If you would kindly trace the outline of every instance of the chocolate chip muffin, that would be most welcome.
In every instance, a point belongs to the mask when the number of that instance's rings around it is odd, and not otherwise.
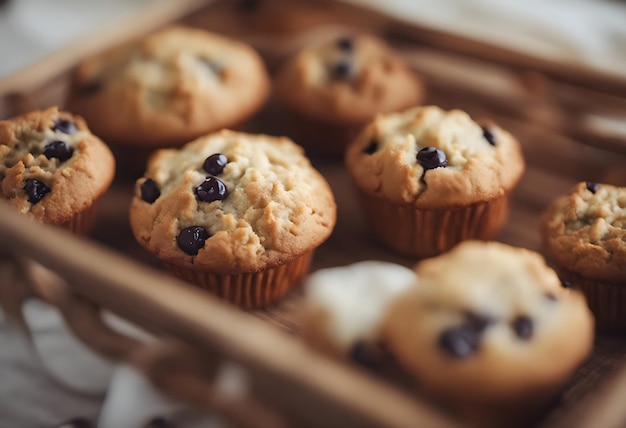
[[[73,110],[85,116],[95,133],[111,143],[151,148],[181,145],[197,137],[223,128],[236,126],[252,115],[264,104],[269,92],[269,79],[262,60],[252,48],[240,42],[202,30],[175,26],[162,30],[139,40],[86,60],[75,70],[69,104]]]
[[[306,343],[315,349],[334,357],[352,360],[367,366],[376,365],[384,354],[381,350],[381,324],[392,301],[403,291],[417,284],[417,277],[411,269],[396,264],[377,261],[364,261],[352,265],[319,270],[307,277],[305,281],[306,301],[300,326],[302,336]]]
[[[115,174],[115,161],[107,145],[91,133],[83,119],[53,107],[42,111],[35,111],[7,120],[0,121],[0,163],[1,197],[20,212],[43,223],[57,225],[78,233],[85,233],[93,222],[96,203],[109,187]]]
[[[307,148],[328,155],[343,156],[346,147],[364,126],[378,114],[402,110],[420,103],[423,98],[424,89],[420,80],[397,54],[381,40],[373,36],[362,35],[350,37],[344,37],[305,49],[292,58],[280,69],[275,81],[275,92],[278,100],[292,116],[291,129],[287,129],[288,134]]]
[[[484,417],[498,419],[503,416],[509,426],[520,419],[512,417],[512,412],[521,417],[530,415],[556,395],[564,383],[591,352],[593,338],[593,319],[580,293],[562,288],[556,274],[537,253],[495,242],[466,241],[446,254],[421,262],[416,269],[421,286],[409,289],[395,300],[384,328],[384,336],[390,350],[426,391],[473,418]]]
[[[403,112],[378,116],[347,149],[346,160],[347,168],[358,190],[368,224],[378,239],[390,248],[406,255],[421,257],[433,256],[449,249],[464,239],[488,239],[494,236],[506,220],[509,195],[521,177],[525,166],[519,143],[512,135],[495,125],[481,126],[460,110],[445,111],[435,106],[413,108]]]
[[[336,207],[331,190],[324,178],[312,167],[301,148],[288,139],[223,131],[193,141],[180,149],[159,150],[150,159],[145,176],[137,181],[136,192],[130,210],[131,227],[138,242],[163,261],[166,267],[176,275],[216,294],[240,306],[248,308],[264,306],[276,300],[292,288],[307,271],[314,249],[324,242],[332,232],[336,218]]]
[[[588,182],[580,182],[569,193],[559,198],[550,205],[543,219],[543,240],[548,258],[555,265],[565,284],[582,290],[596,318],[598,327],[609,330],[626,330],[626,256],[626,188]]]

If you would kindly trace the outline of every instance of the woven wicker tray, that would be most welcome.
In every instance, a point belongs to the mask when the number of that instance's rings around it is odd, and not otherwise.
[[[220,413],[240,426],[260,427],[285,426],[357,426],[438,427],[463,425],[412,389],[400,386],[398,382],[325,359],[306,349],[298,339],[298,313],[303,297],[298,290],[274,307],[246,314],[162,273],[158,262],[136,244],[128,226],[127,210],[132,194],[132,181],[119,177],[102,201],[96,226],[90,238],[80,238],[30,222],[0,204],[0,302],[9,317],[26,328],[20,313],[21,301],[32,295],[58,306],[74,333],[91,347],[110,358],[129,360],[139,366],[163,389],[180,398]],[[0,118],[55,104],[62,105],[69,70],[84,56],[174,21],[228,34],[253,44],[264,55],[271,72],[288,54],[315,40],[348,31],[368,31],[382,35],[395,45],[424,79],[428,88],[428,103],[465,109],[474,117],[491,117],[522,140],[528,168],[513,196],[510,219],[497,239],[511,244],[541,251],[538,229],[539,217],[549,202],[582,179],[626,186],[626,136],[610,125],[626,119],[626,81],[582,68],[552,63],[429,29],[397,21],[373,12],[330,1],[284,1],[274,0],[237,2],[188,0],[174,2],[163,0],[124,23],[80,41],[15,76],[0,81]],[[598,336],[592,357],[575,375],[556,404],[535,424],[542,427],[573,427],[626,426],[626,369],[626,338],[617,336]],[[363,222],[342,163],[312,159],[331,184],[338,202],[338,222],[333,236],[317,251],[312,269],[371,259],[385,260],[412,266],[416,261],[391,254],[372,240]],[[213,380],[223,361],[234,361],[243,368],[251,382],[248,395],[229,396]],[[111,330],[99,317],[106,308],[151,331],[163,340],[149,344]],[[255,131],[281,133],[271,103],[251,124]]]

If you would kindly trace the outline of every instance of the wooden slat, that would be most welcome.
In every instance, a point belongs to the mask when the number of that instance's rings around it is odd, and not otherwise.
[[[204,352],[220,354],[243,364],[257,384],[253,388],[265,399],[269,399],[283,411],[300,421],[317,421],[323,418],[324,425],[329,427],[366,426],[408,427],[417,425],[433,427],[447,427],[455,425],[435,412],[426,405],[356,371],[310,352],[303,345],[243,312],[228,306],[203,292],[87,241],[77,239],[66,232],[32,222],[3,203],[0,206],[0,252],[9,253],[13,256],[32,258],[53,271],[61,273],[80,294],[130,320],[153,330],[162,331],[181,339]]]
[[[575,407],[567,409],[567,411],[562,413],[560,418],[555,418],[544,423],[540,428],[595,428],[599,427],[606,428],[622,428],[626,426],[626,408],[623,406],[626,401],[626,368],[617,371],[609,369],[607,379],[593,394],[587,394],[584,400]]]

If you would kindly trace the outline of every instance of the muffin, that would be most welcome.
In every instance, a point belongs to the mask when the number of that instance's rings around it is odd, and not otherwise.
[[[343,156],[346,147],[362,128],[378,114],[403,110],[420,103],[423,98],[423,86],[420,80],[397,54],[381,40],[373,36],[361,35],[352,37],[343,37],[303,50],[285,64],[279,71],[275,80],[275,92],[277,100],[291,116],[292,120],[286,122],[292,126],[285,131],[308,149],[327,155]]]
[[[314,249],[323,243],[332,232],[336,219],[336,207],[330,187],[304,156],[302,148],[286,138],[247,134],[224,130],[198,139],[179,149],[161,149],[150,158],[145,176],[137,181],[135,195],[130,208],[130,222],[134,234],[139,243],[159,258],[173,274],[206,289],[235,304],[246,308],[261,307],[273,302],[290,290],[307,271]]]
[[[56,106],[45,110],[32,112],[6,120],[0,121],[0,165],[1,197],[20,212],[42,223],[56,225],[77,233],[86,233],[93,223],[97,202],[110,186],[115,174],[115,161],[107,145],[91,133],[83,119],[66,112],[59,112]]]
[[[318,270],[307,277],[304,283],[306,298],[300,329],[303,339],[313,348],[328,355],[342,359],[350,359],[367,366],[376,365],[382,356],[384,347],[380,339],[382,321],[390,304],[399,293],[417,284],[417,277],[411,269],[396,264],[377,261],[365,261],[346,266]]]
[[[479,426],[487,426],[497,421],[507,421],[503,426],[521,425],[556,396],[563,385],[590,353],[593,341],[593,319],[581,293],[563,288],[556,274],[536,252],[495,242],[466,241],[442,256],[423,261],[415,268],[421,285],[409,289],[398,297],[388,312],[383,334],[391,352],[427,393],[441,400]]]
[[[251,116],[264,104],[269,92],[269,79],[261,58],[251,47],[240,42],[202,30],[176,26],[168,28],[86,60],[75,69],[69,103],[73,110],[85,116],[95,133],[106,140],[121,145],[148,148],[179,146],[206,133],[238,125]]]
[[[369,228],[383,244],[402,254],[418,257],[428,257],[444,252],[464,239],[488,239],[494,236],[505,222],[508,210],[508,197],[522,175],[525,166],[519,143],[511,134],[493,124],[481,127],[465,112],[458,110],[445,111],[434,106],[412,108],[404,112],[377,116],[347,149],[346,158],[347,168],[357,188]]]
[[[543,240],[548,259],[553,263],[565,284],[580,289],[586,297],[589,305],[595,316],[598,327],[607,330],[626,330],[626,232],[626,188],[588,182],[580,182],[568,194],[559,198],[551,204],[543,218]]]

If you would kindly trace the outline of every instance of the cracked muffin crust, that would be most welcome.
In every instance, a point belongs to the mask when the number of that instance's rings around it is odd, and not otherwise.
[[[491,200],[502,196],[510,191],[520,178],[524,168],[524,162],[519,145],[512,135],[495,125],[483,128],[466,113],[459,110],[445,111],[435,106],[413,108],[400,113],[378,116],[349,147],[346,160],[349,171],[359,187],[369,193],[399,204],[410,204],[416,207],[431,209],[448,209]]]
[[[231,291],[237,288],[231,276],[260,273],[269,277],[273,268],[298,263],[303,266],[289,282],[291,286],[304,274],[313,250],[327,239],[335,225],[336,209],[333,195],[326,181],[311,165],[300,147],[288,139],[223,131],[197,139],[180,149],[159,150],[151,157],[144,177],[138,180],[130,211],[131,226],[137,240],[176,273],[206,288],[215,289],[229,277]],[[247,306],[256,306],[251,296]],[[259,286],[248,291],[254,294]],[[220,288],[219,294],[227,293]]]
[[[269,79],[261,58],[252,48],[240,42],[198,29],[174,26],[160,31],[87,60],[80,64],[73,76],[73,87],[69,102],[72,109],[84,115],[97,135],[116,143],[132,146],[158,147],[180,145],[206,133],[239,124],[256,112],[264,104],[269,92]]]
[[[303,140],[297,137],[297,141],[304,141],[313,149],[343,155],[346,146],[365,124],[378,114],[402,110],[420,103],[423,97],[423,86],[420,80],[408,67],[402,58],[380,39],[366,34],[352,37],[342,37],[302,50],[282,67],[275,80],[275,88],[277,99],[300,119],[297,124],[303,128],[303,136],[321,126],[313,136]]]
[[[416,272],[420,279],[420,286],[409,289],[398,297],[390,309],[383,333],[391,351],[426,390],[453,405],[462,405],[479,414],[481,406],[493,407],[497,410],[546,404],[559,390],[591,351],[594,336],[593,319],[580,292],[563,288],[556,274],[538,253],[495,242],[466,241],[442,256],[423,261],[417,265]]]
[[[431,256],[445,251],[466,238],[489,239],[496,233],[506,219],[509,195],[521,177],[525,166],[519,143],[512,135],[495,125],[482,126],[472,120],[468,114],[459,110],[445,111],[435,106],[413,108],[403,112],[378,116],[347,149],[346,156],[347,168],[359,191],[369,225],[382,242],[399,252],[420,257]]]
[[[572,286],[581,289],[586,296],[589,304],[596,317],[601,328],[610,329],[626,329],[626,316],[622,314],[626,304],[626,293],[623,289],[626,279],[626,188],[588,182],[580,182],[570,192],[554,201],[545,213],[543,220],[543,240],[547,255],[557,268],[563,280]]]
[[[76,232],[86,232],[92,222],[94,204],[106,191],[114,178],[115,166],[113,155],[105,143],[91,133],[83,119],[66,112],[59,112],[56,106],[42,111],[35,111],[7,120],[0,121],[0,179],[2,186],[1,197],[20,212],[43,223],[60,225]]]

